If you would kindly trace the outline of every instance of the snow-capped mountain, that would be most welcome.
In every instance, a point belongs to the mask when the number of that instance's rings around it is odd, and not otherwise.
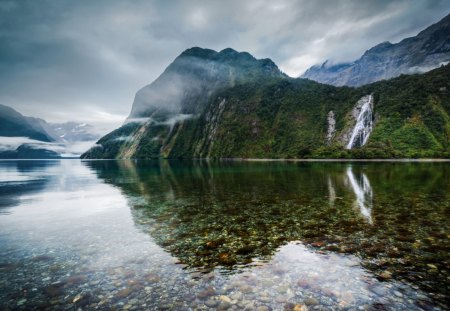
[[[316,65],[308,69],[301,77],[310,79],[319,82],[339,86],[359,86],[381,80],[385,80],[405,74],[423,73],[446,64],[450,62],[450,15],[447,15],[445,18],[422,31],[417,36],[404,39],[398,43],[394,44],[387,42],[380,43],[365,52],[362,57],[355,61],[350,63],[331,64],[327,60],[321,65]]]

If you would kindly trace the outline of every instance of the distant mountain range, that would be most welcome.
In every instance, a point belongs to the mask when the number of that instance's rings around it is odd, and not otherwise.
[[[354,62],[349,63],[331,64],[327,61],[320,65],[313,66],[306,71],[301,77],[306,78],[323,83],[339,86],[359,86],[381,80],[389,79],[404,74],[423,73],[447,63],[450,62],[450,15],[448,15],[437,23],[432,25],[424,30],[414,37],[407,38],[395,44],[388,42],[384,42],[379,44],[365,52],[363,56]]]
[[[196,47],[185,51],[151,84],[137,92],[129,118],[123,126],[103,137],[82,158],[294,158],[369,158],[450,157],[450,64],[425,74],[404,76],[356,88],[330,86],[305,79],[286,77],[270,59],[259,60],[247,53],[226,49],[219,52]]]
[[[65,149],[65,144],[71,143],[88,142],[98,139],[98,135],[93,133],[93,126],[83,123],[70,122],[62,123],[49,123],[42,119],[38,118],[24,116],[12,108],[4,105],[0,105],[0,158],[60,158]]]
[[[44,122],[43,126],[47,133],[48,132],[55,141],[68,142],[74,142],[91,141],[99,138],[98,134],[95,133],[93,126],[85,123],[74,122],[56,123],[48,123],[43,120],[40,120]]]

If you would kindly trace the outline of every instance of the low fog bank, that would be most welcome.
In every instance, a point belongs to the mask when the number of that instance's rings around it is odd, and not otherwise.
[[[35,140],[31,139],[27,137],[0,137],[0,152],[15,151],[21,146],[25,145],[31,149],[43,149],[55,152],[59,154],[63,158],[77,158],[83,153],[95,145],[96,140],[75,142],[56,142],[52,143]]]

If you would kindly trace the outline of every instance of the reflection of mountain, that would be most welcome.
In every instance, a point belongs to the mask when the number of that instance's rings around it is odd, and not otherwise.
[[[153,237],[156,242],[189,267],[209,270],[217,266],[228,269],[235,269],[259,259],[268,260],[285,242],[298,240],[322,250],[358,254],[367,268],[380,276],[386,270],[392,271],[392,276],[425,286],[424,280],[435,282],[432,288],[442,288],[443,279],[420,267],[425,267],[430,264],[444,270],[446,254],[449,246],[444,232],[447,225],[445,215],[450,203],[450,198],[447,192],[449,167],[444,163],[399,163],[395,164],[383,163],[361,164],[323,163],[252,163],[220,162],[212,164],[207,162],[172,162],[94,161],[84,163],[106,182],[119,187],[128,198],[136,226]],[[423,252],[430,252],[430,257],[422,256]],[[368,227],[367,222],[376,224]],[[429,273],[424,279],[420,276]]]
[[[38,173],[42,172],[42,168],[56,165],[60,161],[0,161],[0,170],[2,173],[0,177],[0,213],[7,212],[6,208],[18,205],[23,196],[42,191],[49,181],[49,177]]]
[[[212,267],[217,265],[230,266],[249,263],[255,258],[267,258],[273,254],[278,247],[287,241],[300,239],[303,235],[311,237],[323,235],[322,229],[303,218],[303,214],[308,213],[310,217],[333,226],[335,222],[332,218],[333,213],[328,213],[318,201],[311,210],[307,203],[314,201],[315,188],[323,188],[322,182],[311,180],[309,174],[298,174],[298,170],[291,171],[292,167],[277,163],[253,165],[224,163],[212,166],[204,162],[200,162],[195,165],[172,162],[149,162],[135,170],[134,161],[104,162],[87,162],[90,167],[96,169],[100,177],[121,187],[130,198],[136,223],[145,231],[150,232],[154,239],[184,263],[191,266]],[[324,179],[327,173],[319,165],[316,173]],[[350,218],[355,218],[355,212],[351,208],[346,211],[351,214]],[[311,170],[310,165],[299,164],[298,166]],[[120,177],[114,176],[116,168],[120,171]]]

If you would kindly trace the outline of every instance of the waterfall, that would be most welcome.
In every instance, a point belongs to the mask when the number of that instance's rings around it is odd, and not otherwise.
[[[351,166],[347,170],[347,176],[354,193],[356,197],[355,205],[359,208],[362,215],[371,224],[373,224],[371,213],[372,208],[373,192],[371,186],[367,177],[364,173],[361,173],[358,181],[353,172]]]
[[[356,123],[351,134],[350,139],[345,149],[351,149],[354,147],[358,147],[362,146],[366,143],[373,128],[373,116],[372,112],[373,106],[373,95],[368,95],[361,98],[354,109],[353,112],[356,118]]]

